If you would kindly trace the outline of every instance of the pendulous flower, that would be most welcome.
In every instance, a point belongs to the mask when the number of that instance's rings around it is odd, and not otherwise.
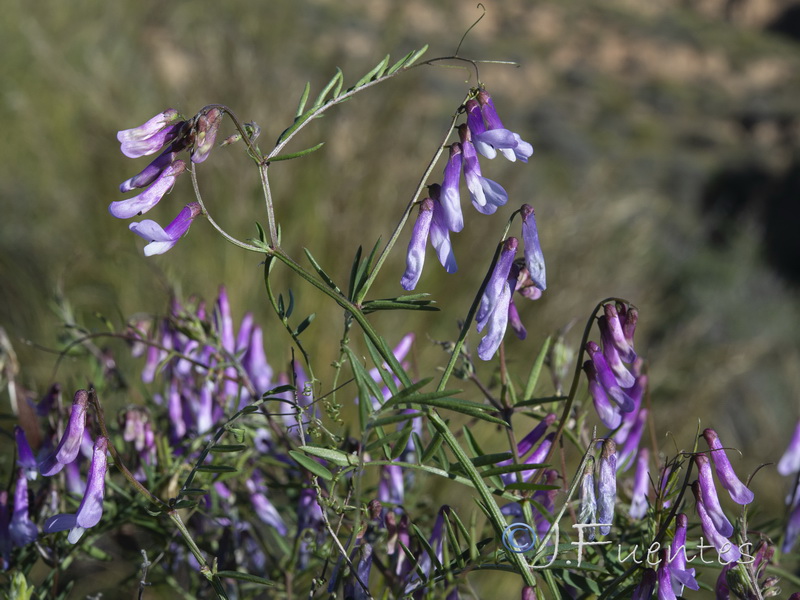
[[[448,160],[446,164],[440,194],[440,200],[443,210],[443,221],[449,231],[458,232],[463,229],[463,216],[461,208],[459,186],[463,160],[461,143],[454,143],[450,147]]]
[[[725,537],[730,537],[734,530],[733,526],[724,514],[722,510],[714,484],[710,465],[708,457],[704,454],[699,454],[694,457],[698,470],[698,477],[703,503],[717,531]]]
[[[703,534],[711,543],[717,551],[721,560],[728,562],[738,561],[741,556],[740,550],[726,537],[719,533],[710,516],[704,503],[703,495],[700,482],[696,480],[692,485],[692,490],[695,496],[696,502],[696,509],[701,522],[701,526]]]
[[[672,585],[673,591],[677,596],[682,595],[684,586],[688,587],[696,591],[699,590],[699,585],[694,576],[696,572],[694,568],[687,568],[687,559],[685,550],[687,535],[688,519],[685,514],[679,513],[676,517],[676,525],[675,532],[668,556],[672,578]]]
[[[467,103],[468,124],[472,131],[476,147],[480,153],[493,160],[498,150],[509,160],[513,162],[518,159],[523,162],[527,162],[528,158],[533,154],[533,149],[530,144],[522,140],[519,135],[505,128],[498,115],[491,97],[485,90],[481,89],[477,94],[475,100]],[[475,110],[475,104],[471,103],[475,101],[480,110],[480,119]]]
[[[466,124],[462,124],[459,128],[459,132],[461,143],[463,168],[465,179],[473,205],[478,211],[484,214],[492,214],[496,212],[497,208],[506,204],[508,200],[508,195],[504,188],[494,181],[482,176],[481,170],[476,150],[471,140],[470,131]]]
[[[486,285],[476,317],[477,330],[481,332],[488,324],[488,330],[478,347],[478,355],[483,360],[490,360],[501,344],[508,323],[509,305],[515,283],[509,282],[509,276],[518,245],[518,239],[511,237],[504,242],[500,255]]]
[[[422,273],[425,259],[425,252],[432,219],[433,219],[434,201],[430,198],[426,198],[420,205],[418,216],[412,231],[411,238],[409,242],[406,263],[406,270],[401,280],[402,287],[406,290],[413,290],[416,286]]]
[[[126,219],[148,212],[169,192],[174,185],[176,178],[185,171],[186,165],[184,161],[177,159],[164,168],[153,182],[145,191],[134,197],[119,201],[112,202],[109,206],[109,211],[115,218]]]
[[[107,464],[106,452],[108,447],[108,439],[100,435],[94,443],[92,459],[90,464],[85,493],[76,514],[66,513],[61,513],[47,519],[43,528],[44,533],[52,533],[69,529],[68,540],[72,545],[79,541],[86,529],[93,527],[100,521],[103,511],[103,502],[105,487],[105,476]]]
[[[736,475],[716,432],[711,428],[704,430],[703,435],[711,450],[710,455],[711,459],[714,464],[717,475],[724,488],[728,491],[733,501],[741,505],[745,505],[751,503],[754,498],[753,492],[746,487]]]
[[[164,228],[154,221],[150,220],[130,224],[129,229],[149,242],[144,249],[145,256],[150,256],[167,252],[187,233],[193,221],[202,211],[198,202],[187,204],[172,222]]]
[[[35,480],[38,476],[39,472],[37,463],[24,431],[18,424],[15,428],[15,438],[17,449],[17,465],[22,468],[26,476],[30,480]]]
[[[546,289],[546,272],[544,259],[539,240],[538,231],[535,218],[534,209],[529,204],[525,204],[521,207],[522,225],[522,236],[525,248],[524,249],[525,265],[532,281],[535,287],[543,291]]]
[[[800,471],[800,421],[796,426],[792,437],[788,447],[778,463],[777,468],[778,472],[782,475],[787,476]]]
[[[443,207],[440,200],[441,192],[441,186],[438,184],[433,184],[429,186],[429,194],[434,203],[432,219],[429,232],[431,244],[437,253],[440,262],[445,269],[447,273],[453,273],[457,270],[457,266],[449,235],[450,231],[447,224]]]
[[[51,476],[60,472],[66,464],[73,462],[78,455],[83,437],[86,418],[86,410],[88,403],[88,391],[80,390],[75,394],[67,427],[57,447],[53,453],[39,463],[40,473],[45,476]]]
[[[648,504],[649,474],[649,450],[643,447],[639,452],[637,457],[636,464],[630,509],[629,513],[632,519],[641,519],[646,515]]]
[[[142,125],[131,129],[119,131],[116,137],[121,144],[121,150],[124,155],[130,158],[136,158],[154,153],[178,136],[186,122],[181,120],[178,111],[174,109],[169,109],[156,115]]]
[[[23,471],[24,470],[20,470],[15,491],[14,500],[14,509],[9,524],[9,532],[12,544],[17,547],[22,547],[34,541],[38,536],[38,527],[30,520],[29,511],[28,488],[27,479]]]

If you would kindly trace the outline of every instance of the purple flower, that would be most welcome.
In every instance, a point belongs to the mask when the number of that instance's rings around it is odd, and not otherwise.
[[[254,326],[251,330],[244,355],[242,357],[242,365],[249,377],[255,389],[257,396],[260,396],[269,390],[272,384],[273,370],[267,361],[264,350],[263,337],[263,333],[260,326]]]
[[[120,184],[120,192],[125,193],[135,189],[147,187],[155,181],[164,171],[167,168],[174,163],[177,157],[177,152],[171,147],[161,154],[139,173]]]
[[[88,403],[88,391],[80,390],[75,394],[67,427],[55,451],[49,456],[39,463],[39,470],[43,476],[52,476],[61,471],[64,465],[73,462],[78,454],[82,442],[86,418],[86,410]]]
[[[746,487],[739,479],[736,475],[716,432],[711,428],[704,430],[703,435],[712,451],[710,455],[718,477],[723,486],[729,493],[733,501],[741,505],[745,505],[751,503],[754,498],[753,492]]]
[[[598,327],[601,333],[601,338],[603,349],[603,356],[606,362],[613,373],[619,386],[623,388],[631,388],[635,383],[635,377],[625,365],[620,355],[615,346],[613,336],[610,330],[608,317],[604,315],[598,319]]]
[[[121,152],[129,158],[136,158],[155,153],[168,142],[176,138],[185,124],[180,118],[178,111],[174,109],[169,109],[156,115],[143,124],[135,128],[119,131],[116,137],[121,144]]]
[[[598,495],[599,499],[598,504],[598,520],[601,525],[599,529],[602,535],[608,534],[613,523],[616,494],[616,464],[617,460],[616,451],[616,443],[611,439],[607,439],[603,442],[599,464]]]
[[[627,413],[632,412],[635,408],[635,404],[632,398],[623,390],[613,372],[606,362],[605,358],[598,345],[594,342],[589,341],[586,345],[587,352],[595,368],[597,380],[604,389],[606,393],[618,406],[621,411]]]
[[[550,433],[542,441],[536,449],[522,464],[543,464],[546,457],[549,452],[555,437],[555,433]],[[529,480],[536,472],[536,468],[533,469],[501,474],[501,478],[506,485],[517,481],[517,473],[520,474],[523,480]],[[496,466],[503,466],[514,463],[510,458],[509,460],[498,462]],[[524,456],[524,452],[519,452],[520,457]]]
[[[656,571],[651,568],[647,568],[643,572],[642,578],[640,582],[633,591],[632,596],[632,600],[651,600],[654,591],[657,578]]]
[[[449,235],[450,231],[447,225],[443,206],[440,201],[441,187],[439,184],[432,184],[429,188],[429,193],[434,202],[433,215],[430,227],[430,236],[431,244],[436,251],[440,262],[445,269],[447,273],[453,273],[457,270],[457,266]]]
[[[517,238],[510,237],[504,243],[501,252],[494,269],[486,285],[476,317],[477,330],[481,332],[488,323],[488,330],[478,347],[478,355],[483,360],[490,360],[499,347],[504,336],[508,321],[509,305],[514,284],[509,281],[509,275],[518,245]]]
[[[672,575],[669,560],[668,561],[669,550],[665,549],[661,552],[657,574],[658,586],[657,600],[677,600],[673,590],[671,581]]]
[[[704,506],[716,529],[722,536],[729,537],[733,534],[734,528],[722,510],[714,484],[710,465],[708,457],[704,454],[697,454],[694,459],[698,469],[698,480]]]
[[[630,509],[629,513],[632,519],[640,519],[644,517],[646,513],[648,505],[649,473],[649,450],[643,447],[639,452],[637,457],[636,464]]]
[[[737,565],[734,561],[723,566],[717,579],[715,586],[715,596],[716,600],[730,600],[730,588],[727,581],[727,576],[730,570]]]
[[[418,217],[413,228],[410,242],[409,242],[406,262],[407,262],[406,270],[401,280],[402,287],[406,290],[413,290],[417,285],[423,269],[425,258],[425,251],[434,209],[434,201],[430,198],[426,198],[420,205]]]
[[[286,536],[288,530],[283,520],[275,507],[266,496],[267,488],[262,484],[257,484],[252,477],[245,482],[250,495],[250,499],[257,516],[266,524],[274,528],[282,536]]]
[[[34,541],[38,536],[38,527],[30,520],[29,513],[28,490],[27,479],[22,469],[20,470],[17,482],[14,499],[14,507],[9,526],[9,532],[12,544],[17,547],[22,547]]]
[[[67,540],[73,544],[77,543],[82,536],[85,530],[94,526],[100,521],[103,511],[103,501],[105,486],[105,476],[107,463],[106,454],[108,443],[107,438],[100,436],[95,442],[84,495],[76,514],[62,513],[49,518],[45,523],[43,529],[46,534],[71,529]]]
[[[459,132],[461,141],[463,168],[467,187],[470,193],[473,206],[480,212],[484,214],[492,214],[496,212],[497,208],[506,204],[508,200],[508,194],[499,184],[487,178],[483,177],[475,148],[471,141],[469,129],[466,125],[460,125]]]
[[[133,217],[147,212],[154,207],[173,186],[177,177],[185,171],[186,165],[184,161],[177,159],[162,170],[150,186],[137,196],[124,200],[112,202],[109,206],[109,212],[117,218],[124,219]]]
[[[529,204],[524,204],[521,208],[522,222],[522,236],[525,247],[524,251],[525,263],[527,269],[530,277],[535,287],[543,291],[546,289],[546,273],[544,259],[539,240],[538,231],[535,218],[534,210]]]
[[[638,451],[645,425],[647,420],[648,412],[647,408],[641,408],[636,414],[635,418],[632,422],[631,426],[627,427],[628,422],[626,421],[614,437],[617,443],[622,445],[618,459],[618,468],[622,471],[626,471],[632,466],[634,457]],[[623,418],[624,421],[625,417],[635,413],[627,413]]]
[[[483,124],[476,118],[474,106],[469,103],[467,107],[468,115],[468,124],[473,131],[473,135],[477,149],[485,156],[491,159],[495,157],[497,149],[509,160],[513,162],[518,159],[525,163],[533,152],[532,146],[521,139],[519,135],[505,128],[498,116],[492,100],[488,93],[483,89],[478,92],[476,99],[481,112]]]
[[[443,181],[441,186],[440,199],[443,210],[443,221],[449,231],[458,232],[463,229],[463,217],[460,204],[459,184],[462,168],[462,149],[461,144],[455,143],[450,146],[450,152],[448,161],[445,167]]]
[[[701,526],[703,534],[708,539],[718,552],[720,559],[730,562],[737,561],[741,557],[741,553],[737,547],[724,536],[719,533],[709,515],[703,500],[700,481],[695,481],[692,486],[696,501],[696,509],[701,522]]]
[[[790,552],[794,546],[800,533],[800,503],[795,505],[790,514],[787,522],[785,534],[782,547],[782,551],[786,553]]]
[[[694,576],[695,572],[695,568],[686,569],[687,561],[685,549],[687,533],[688,519],[685,514],[681,513],[676,516],[676,525],[675,534],[670,547],[669,556],[670,569],[672,576],[672,587],[675,595],[681,595],[685,586],[696,591],[699,590],[699,585]]]
[[[780,474],[786,476],[800,471],[800,422],[798,422],[788,447],[778,463],[777,469]]]
[[[15,428],[15,439],[17,447],[17,465],[23,469],[26,477],[30,480],[35,480],[38,475],[38,466],[32,450],[28,442],[25,432],[18,424]]]
[[[613,345],[623,361],[631,364],[637,357],[633,347],[633,334],[638,316],[638,312],[632,308],[628,309],[621,303],[616,306],[613,304],[609,303],[604,305],[604,312],[605,320],[604,325],[606,334],[603,339],[604,346],[607,341]],[[623,329],[623,324],[625,324],[626,329]]]
[[[611,404],[605,389],[598,379],[597,371],[594,364],[591,360],[586,360],[583,365],[583,369],[587,374],[589,394],[592,398],[595,409],[602,423],[611,429],[615,429],[620,426],[622,419],[622,415],[617,407]]]
[[[399,506],[403,504],[404,496],[404,488],[403,471],[401,467],[397,465],[384,465],[381,469],[380,476],[380,480],[378,485],[377,498],[382,504],[393,504]]]
[[[344,597],[353,600],[367,600],[373,597],[365,589],[362,585],[369,589],[369,578],[372,564],[373,550],[372,546],[368,543],[361,544],[361,557],[356,566],[356,573],[358,576],[358,582],[351,573],[344,586]]]
[[[154,221],[150,220],[130,224],[129,229],[149,242],[144,249],[145,257],[164,253],[171,249],[189,229],[194,219],[203,211],[197,202],[186,205],[172,222],[164,228]]]

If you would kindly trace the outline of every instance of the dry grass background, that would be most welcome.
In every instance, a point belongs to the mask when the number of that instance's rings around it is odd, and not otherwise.
[[[782,230],[797,228],[800,61],[797,44],[765,30],[791,3],[774,1],[726,2],[537,1],[486,2],[487,15],[468,37],[461,54],[476,58],[518,61],[519,68],[483,64],[480,74],[507,124],[535,146],[530,164],[484,163],[484,174],[504,184],[512,199],[502,216],[525,201],[535,205],[548,269],[548,290],[542,300],[521,309],[530,339],[507,342],[514,373],[525,373],[543,338],[575,318],[582,324],[597,301],[610,295],[628,298],[641,309],[637,346],[649,360],[652,400],[660,437],[670,430],[678,447],[688,446],[699,421],[720,431],[725,444],[742,448],[745,472],[780,456],[799,413],[800,375],[798,281],[773,267],[798,249],[798,240]],[[11,335],[23,366],[22,383],[42,392],[51,379],[54,357],[20,340],[52,347],[61,324],[51,309],[54,290],[61,289],[83,322],[100,329],[99,313],[119,323],[130,313],[164,311],[170,286],[211,299],[223,281],[231,292],[236,317],[251,309],[273,334],[266,353],[276,365],[287,360],[286,341],[266,307],[258,259],[226,244],[202,221],[166,256],[144,259],[139,240],[106,212],[107,203],[118,198],[117,185],[144,166],[120,155],[114,132],[136,125],[169,106],[191,114],[209,102],[222,102],[262,126],[262,148],[289,123],[306,79],[318,90],[340,66],[351,83],[387,53],[398,56],[429,42],[428,58],[452,53],[462,34],[480,13],[473,1],[226,1],[25,3],[8,0],[0,30],[0,132],[0,323]],[[464,69],[424,67],[353,99],[307,129],[295,149],[326,140],[326,147],[306,159],[274,165],[272,180],[285,247],[298,258],[308,246],[338,280],[345,280],[356,247],[389,236],[449,118],[473,80]],[[465,230],[454,239],[460,272],[448,278],[430,258],[418,290],[430,292],[444,312],[434,317],[380,315],[372,320],[393,341],[412,328],[435,340],[452,339],[487,266],[504,218],[488,219],[469,210]],[[257,175],[238,147],[219,149],[198,170],[209,211],[235,236],[253,237],[255,219],[264,222]],[[320,313],[307,336],[323,382],[337,346],[341,317],[295,279],[282,277],[298,298],[298,314]],[[707,190],[723,173],[756,168],[766,182],[739,211],[724,203],[737,187],[709,196]],[[150,214],[164,224],[193,196],[188,177]],[[405,258],[397,252],[374,291],[375,298],[397,295]],[[418,365],[443,364],[445,356],[421,334],[415,359]],[[771,510],[780,510],[781,483],[773,471],[759,476]],[[85,374],[67,364],[56,377],[70,387],[84,385]],[[576,343],[582,325],[574,327],[569,341]],[[659,437],[661,447],[672,448],[670,438]]]

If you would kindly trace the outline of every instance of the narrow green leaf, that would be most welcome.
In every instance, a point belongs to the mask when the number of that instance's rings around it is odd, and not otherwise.
[[[408,53],[402,58],[392,65],[386,72],[386,77],[392,74],[398,70],[405,65],[408,60],[414,55],[415,51],[412,51]]]
[[[429,461],[432,456],[436,453],[441,446],[443,442],[443,437],[436,431],[424,452],[421,456],[420,463],[425,463]]]
[[[409,66],[415,62],[427,51],[429,46],[426,44],[421,48],[414,53],[407,61],[404,66]]]
[[[343,76],[342,70],[338,67],[336,69],[336,73],[330,81],[326,85],[319,94],[316,99],[313,106],[317,108],[323,104],[328,93],[336,86],[338,82],[342,80]]]
[[[296,118],[303,114],[307,100],[309,96],[310,90],[310,82],[306,82],[304,89],[299,102],[295,117]]]
[[[361,261],[363,250],[362,246],[359,246],[356,251],[351,267],[350,274],[350,278],[348,284],[348,299],[354,300],[356,287]]]
[[[217,473],[223,473],[236,472],[239,470],[234,467],[228,465],[208,464],[205,464],[196,466],[196,471],[202,472]]]
[[[315,108],[311,108],[301,115],[296,117],[292,125],[282,132],[277,141],[278,145],[279,144],[295,131],[305,122],[312,116],[316,109]]]
[[[288,306],[286,310],[286,316],[287,318],[291,317],[292,313],[293,313],[295,304],[293,292],[292,293],[291,287],[288,291],[289,298],[289,302]]]
[[[398,430],[400,431],[395,431],[389,434],[378,434],[379,439],[373,441],[364,447],[364,452],[369,453],[381,446],[386,446],[400,439],[404,434],[404,430]],[[389,454],[388,459],[392,460],[390,447],[388,450]]]
[[[387,416],[375,419],[369,422],[368,428],[378,427],[406,421],[410,419],[424,415],[424,413],[417,411],[411,411],[411,412],[392,415]]]
[[[479,467],[497,463],[498,462],[512,458],[513,454],[508,451],[499,453],[486,454],[470,459],[475,467]]]
[[[508,423],[504,420],[489,414],[485,411],[494,410],[492,407],[469,401],[447,398],[434,397],[435,393],[416,396],[410,401],[403,402],[403,404],[416,404],[446,409],[479,419],[498,424],[508,426]]]
[[[358,81],[353,87],[352,89],[356,89],[369,82],[374,78],[378,78],[383,72],[388,64],[389,58],[389,54],[377,65],[360,79]]]
[[[210,451],[213,453],[227,453],[240,452],[248,448],[248,446],[244,444],[218,444],[211,447]]]
[[[443,564],[449,564],[450,562],[446,555],[448,547],[452,550],[452,552],[455,557],[456,564],[459,568],[463,568],[464,562],[462,553],[456,531],[454,529],[449,519],[448,513],[444,513],[444,524],[446,528],[447,538],[447,544],[443,544]]]
[[[270,159],[270,162],[276,162],[294,159],[305,156],[314,152],[321,148],[326,142],[321,142],[313,146],[297,152],[286,154],[282,154],[274,157]]]
[[[526,400],[531,398],[538,380],[545,360],[551,344],[552,339],[549,335],[545,340],[535,360],[530,372],[522,398]]]
[[[183,495],[192,496],[201,496],[205,495],[209,493],[209,489],[197,488],[187,488],[183,489],[179,492]]]
[[[313,474],[323,478],[324,479],[329,481],[333,479],[333,474],[328,469],[317,462],[313,459],[300,452],[294,450],[290,450],[289,453],[294,460],[304,468]]]
[[[301,446],[299,449],[308,454],[322,458],[338,466],[349,466],[358,464],[358,460],[356,456],[350,455],[342,451],[334,449],[311,446]]]
[[[394,460],[400,457],[405,451],[407,447],[410,436],[411,436],[413,425],[412,421],[409,421],[401,431],[402,434],[395,444],[391,452],[390,459]]]
[[[416,525],[412,523],[411,528],[412,532],[417,536],[418,540],[429,557],[431,561],[431,564],[435,571],[442,571],[442,565],[436,553],[422,532]]]
[[[470,429],[466,425],[462,427],[462,428],[468,448],[474,456],[480,456],[486,454],[473,435]]]
[[[369,314],[374,312],[390,310],[399,310],[420,311],[437,312],[441,310],[438,306],[433,306],[434,302],[425,300],[421,301],[398,302],[391,299],[384,300],[366,301],[362,303],[362,313]]]
[[[312,266],[326,284],[332,289],[341,294],[341,290],[339,288],[332,279],[324,270],[319,264],[308,249],[304,247],[305,254]]]
[[[519,407],[536,406],[552,402],[564,401],[568,399],[568,396],[550,396],[548,397],[532,398],[528,400],[522,400],[514,406]]]
[[[270,580],[247,573],[225,570],[225,571],[216,571],[217,576],[221,578],[234,579],[255,583],[266,586],[275,586],[276,584]]]
[[[380,376],[384,384],[392,395],[398,394],[398,389],[394,379],[393,374],[401,377],[392,367],[392,373],[390,373],[375,346],[368,337],[365,336],[366,346],[372,360],[375,365]],[[385,340],[379,336],[379,340],[383,345],[386,353],[394,357],[393,353],[386,345]],[[383,399],[383,395],[378,396],[382,403],[382,408],[387,406]],[[398,368],[403,369],[397,364]]]

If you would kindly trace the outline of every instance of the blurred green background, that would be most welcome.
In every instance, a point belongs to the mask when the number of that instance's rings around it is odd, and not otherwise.
[[[517,61],[518,67],[482,64],[480,74],[506,125],[535,146],[529,165],[483,160],[483,174],[503,184],[512,199],[497,218],[482,217],[465,204],[465,230],[453,238],[460,271],[447,277],[431,253],[417,291],[429,291],[443,311],[434,317],[409,313],[375,316],[372,321],[394,342],[407,330],[426,332],[431,340],[452,340],[482,278],[507,215],[525,201],[535,206],[548,272],[548,291],[538,303],[518,303],[530,337],[524,342],[507,338],[508,355],[517,374],[526,372],[543,338],[576,319],[567,340],[576,345],[589,311],[605,296],[627,297],[641,309],[636,347],[649,361],[652,400],[661,447],[688,447],[699,423],[717,428],[725,444],[742,449],[744,473],[781,456],[797,418],[800,393],[800,235],[800,64],[797,3],[773,0],[677,2],[489,0],[485,17],[466,39],[460,54],[476,59]],[[175,1],[35,3],[7,0],[0,30],[0,132],[0,318],[19,356],[22,384],[40,394],[52,380],[55,356],[41,349],[55,347],[62,324],[52,309],[57,290],[68,299],[81,323],[100,329],[98,313],[120,324],[130,314],[165,311],[170,286],[213,299],[221,282],[228,286],[237,320],[248,309],[265,325],[268,357],[278,366],[288,359],[287,340],[266,305],[259,259],[227,244],[203,220],[167,255],[145,259],[142,241],[106,211],[120,183],[148,164],[120,154],[115,131],[135,126],[170,106],[190,116],[207,103],[223,103],[262,128],[263,149],[290,123],[305,81],[311,81],[313,95],[340,66],[348,86],[388,53],[396,57],[428,43],[427,58],[452,54],[465,30],[481,13],[473,1]],[[271,177],[285,248],[299,259],[307,246],[338,281],[346,281],[354,251],[389,235],[474,76],[463,68],[422,67],[347,102],[307,128],[291,148],[297,150],[325,140],[324,149],[304,159],[273,165]],[[239,145],[216,150],[197,171],[210,214],[242,240],[255,235],[254,221],[265,223],[258,176]],[[281,275],[280,284],[295,291],[299,315],[319,313],[305,337],[324,383],[338,343],[341,315],[293,277]],[[408,231],[376,286],[372,297],[399,295]],[[165,224],[193,197],[188,176],[147,216]],[[415,364],[444,364],[442,350],[419,334]],[[779,511],[782,481],[769,469],[757,484],[775,495],[770,506]],[[55,376],[68,387],[84,385],[86,375],[66,365]]]

